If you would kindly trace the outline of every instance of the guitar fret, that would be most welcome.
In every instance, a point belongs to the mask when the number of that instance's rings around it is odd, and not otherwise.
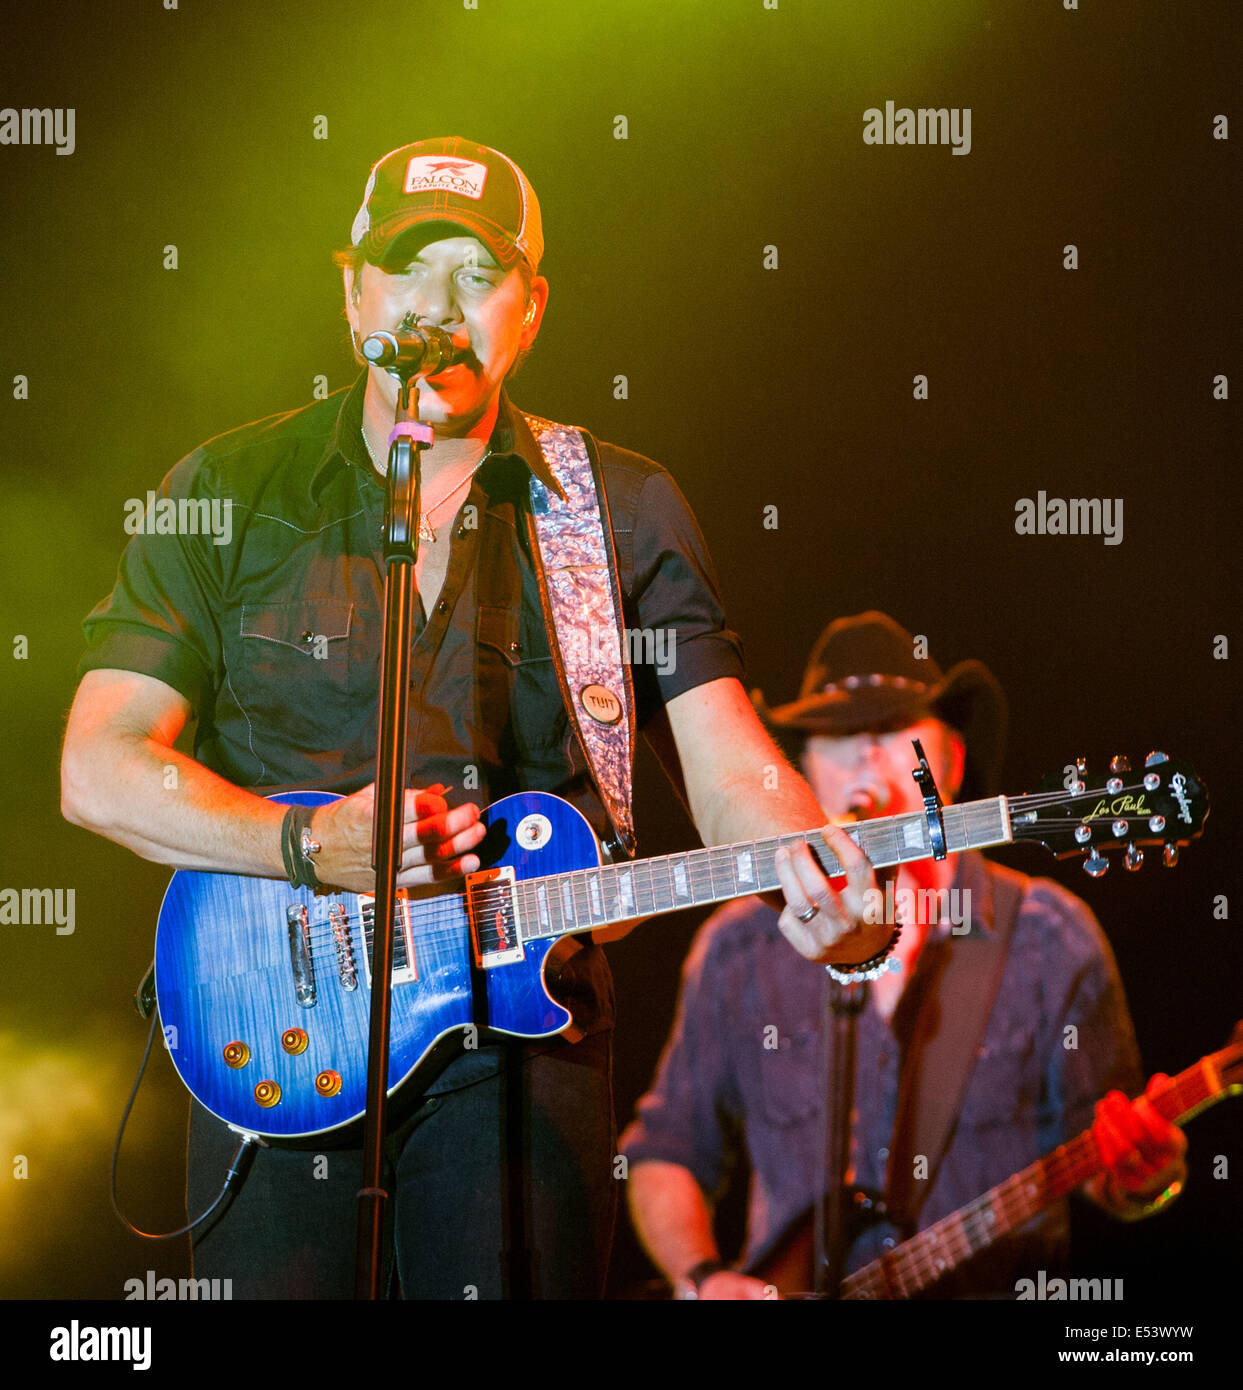
[[[669,861],[673,898],[675,904],[687,906],[693,905],[695,901],[687,860],[689,856],[684,853],[669,856]]]
[[[587,916],[593,925],[602,925],[606,919],[603,890],[601,884],[601,869],[593,869],[585,872],[588,898],[587,905]]]
[[[686,855],[686,865],[690,882],[692,901],[697,905],[711,902],[714,896],[712,887],[711,868],[710,860],[706,858],[703,851],[696,851]]]
[[[626,920],[636,915],[633,879],[633,868],[628,864],[615,866],[615,875],[616,895],[613,908],[610,914],[612,919],[616,921]]]
[[[573,879],[574,875],[569,872],[560,876],[560,897],[563,919],[568,930],[572,930],[578,923],[578,916]]]
[[[755,856],[755,844],[751,843],[746,845],[734,845],[734,862],[733,862],[735,881],[741,890],[748,889],[754,890],[757,885],[757,870]]]
[[[711,895],[713,899],[733,897],[737,894],[737,885],[734,869],[732,851],[727,847],[719,847],[708,850],[708,876],[711,887]]]
[[[640,861],[634,865],[636,892],[635,890],[636,915],[641,917],[649,915],[655,911],[657,906],[653,876],[653,865],[651,861]]]
[[[517,910],[520,924],[520,939],[532,939],[540,936],[537,904],[534,899],[532,882],[528,881],[517,881],[512,885],[513,893],[513,900]],[[494,929],[490,924],[482,929],[491,938],[494,934]],[[498,885],[491,891],[498,894],[503,890]]]
[[[577,870],[566,873],[564,877],[569,886],[573,899],[575,922],[581,927],[589,924],[591,920],[589,891],[587,883],[587,870]]]

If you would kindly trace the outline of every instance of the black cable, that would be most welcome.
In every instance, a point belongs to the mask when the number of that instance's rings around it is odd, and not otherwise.
[[[185,1235],[204,1222],[219,1207],[235,1180],[248,1170],[255,1150],[261,1142],[256,1135],[243,1135],[232,1157],[221,1192],[209,1207],[199,1218],[176,1230],[165,1233],[150,1233],[140,1230],[130,1222],[120,1210],[117,1199],[116,1180],[118,1158],[125,1128],[147,1066],[159,1015],[153,1010],[150,1030],[136,1079],[123,1113],[112,1153],[110,1172],[110,1198],[113,1209],[119,1220],[137,1236],[150,1240],[165,1240]]]

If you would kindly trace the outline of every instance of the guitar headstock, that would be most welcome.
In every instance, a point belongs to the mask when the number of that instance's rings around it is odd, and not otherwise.
[[[1208,792],[1191,767],[1155,751],[1147,756],[1143,769],[1133,773],[1126,758],[1114,757],[1106,774],[1090,778],[1081,759],[1061,777],[1051,775],[1041,783],[1039,792],[1008,799],[1013,839],[1038,841],[1060,859],[1083,854],[1085,871],[1097,878],[1110,866],[1104,852],[1125,847],[1124,859],[1127,869],[1138,869],[1144,860],[1143,846],[1162,845],[1165,866],[1177,864],[1179,848],[1200,835],[1209,810]]]

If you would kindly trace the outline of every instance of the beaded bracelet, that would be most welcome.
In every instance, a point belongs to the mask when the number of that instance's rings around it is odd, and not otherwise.
[[[1182,1192],[1183,1184],[1182,1180],[1175,1180],[1161,1192],[1151,1199],[1138,1199],[1114,1181],[1111,1175],[1106,1178],[1106,1188],[1116,1210],[1120,1209],[1131,1220],[1140,1220],[1152,1215],[1174,1200]]]
[[[890,964],[889,958],[896,946],[901,935],[902,925],[898,923],[885,947],[871,958],[842,970],[831,964],[826,964],[825,969],[833,980],[844,985],[876,980],[890,971]]]

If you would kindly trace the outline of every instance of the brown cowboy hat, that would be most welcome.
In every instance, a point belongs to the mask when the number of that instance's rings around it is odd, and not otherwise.
[[[962,661],[945,674],[930,656],[916,656],[916,638],[886,614],[874,610],[833,621],[823,631],[811,653],[796,701],[770,709],[757,689],[751,696],[758,713],[776,733],[786,733],[799,743],[812,733],[834,736],[902,727],[931,715],[961,733],[967,750],[961,800],[969,800],[997,794],[1008,715],[1004,693],[990,670],[978,660]]]

